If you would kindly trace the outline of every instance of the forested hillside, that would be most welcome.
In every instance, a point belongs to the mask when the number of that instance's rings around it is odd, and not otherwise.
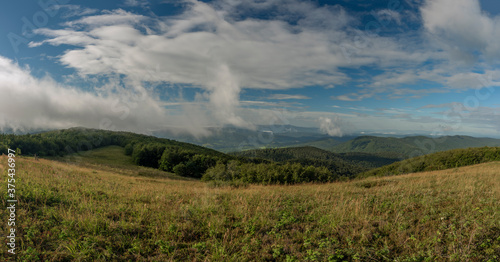
[[[443,151],[454,149],[474,147],[493,146],[500,146],[500,139],[486,138],[478,138],[466,136],[445,136],[437,138],[434,138],[422,136],[414,136],[402,138],[388,137],[362,136],[346,142],[333,146],[329,150],[336,153],[351,152],[378,153],[382,153],[403,158],[407,158]]]
[[[411,140],[425,141],[426,137],[392,138],[362,137],[348,142],[352,151],[361,151],[380,152],[375,154],[350,152],[338,154],[313,147],[306,147],[252,150],[235,153],[230,155],[200,146],[182,142],[126,132],[118,132],[80,128],[71,129],[24,135],[0,135],[0,153],[7,153],[7,148],[14,149],[22,155],[37,155],[41,157],[59,157],[113,145],[122,147],[125,154],[130,156],[134,164],[141,166],[150,167],[182,176],[208,180],[243,183],[286,184],[309,182],[327,182],[351,178],[363,172],[399,161],[398,154],[405,155],[416,147],[411,147]],[[471,150],[464,154],[454,153],[452,158],[447,154],[428,156],[403,162],[412,164],[393,164],[368,174],[390,173],[395,174],[444,168],[484,162],[483,157],[478,155],[492,151],[488,148],[477,151]],[[455,136],[457,137],[444,137],[434,149],[439,150],[448,147],[460,147],[485,143],[493,143],[497,140]],[[492,160],[492,153],[488,153],[486,159]]]
[[[394,163],[393,164],[368,171],[359,175],[359,177],[378,176],[387,176],[396,175],[419,172],[441,170],[477,164],[494,161],[500,161],[500,147],[484,147],[478,148],[458,149],[435,153],[409,159]]]
[[[23,155],[32,155],[37,154],[40,156],[61,156],[81,151],[85,151],[110,145],[118,145],[124,147],[129,144],[132,145],[154,143],[160,143],[165,145],[183,147],[184,149],[206,154],[211,154],[221,156],[226,155],[214,150],[195,145],[172,140],[143,135],[127,132],[121,132],[82,128],[71,128],[68,129],[38,133],[38,134],[17,135],[9,134],[0,134],[0,153],[7,153],[6,147],[9,147],[13,149],[20,148]]]
[[[327,167],[331,172],[340,176],[349,177],[372,168],[380,167],[401,160],[400,158],[384,156],[383,155],[363,153],[343,153],[339,154],[309,146],[303,147],[276,148],[266,149],[257,149],[231,153],[233,155],[249,158],[264,159],[276,162],[300,163],[304,165],[312,165],[318,167]]]
[[[299,147],[310,146],[325,150],[329,150],[335,146],[340,144],[348,140],[350,139],[348,139],[342,140],[336,137],[337,138],[326,138],[312,141],[299,144],[292,146],[295,147]]]

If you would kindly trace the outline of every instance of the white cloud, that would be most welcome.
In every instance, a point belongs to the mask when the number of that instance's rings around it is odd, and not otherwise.
[[[22,68],[8,59],[0,56],[0,113],[0,128],[8,127],[19,130],[32,129],[42,129],[65,128],[77,126],[96,128],[133,131],[140,133],[148,133],[152,130],[164,128],[170,123],[175,122],[177,126],[191,131],[195,135],[204,135],[206,131],[201,127],[206,126],[210,123],[210,118],[200,119],[195,118],[187,119],[182,116],[175,116],[168,113],[161,105],[160,101],[151,97],[142,87],[136,85],[125,90],[119,83],[109,82],[105,88],[109,93],[104,92],[100,94],[85,92],[73,87],[65,86],[59,84],[49,77],[38,79],[32,76],[28,68]],[[189,123],[191,119],[196,119],[196,123]],[[204,115],[196,112],[195,117]]]
[[[66,23],[63,29],[40,29],[35,32],[48,37],[43,42],[31,43],[32,48],[44,44],[78,46],[61,55],[60,60],[64,65],[75,68],[82,76],[120,74],[138,81],[157,81],[188,84],[204,90],[200,98],[210,102],[211,114],[223,124],[247,125],[236,113],[239,106],[239,94],[243,88],[266,89],[278,90],[318,85],[323,86],[341,85],[351,80],[339,67],[354,68],[364,65],[394,66],[402,63],[420,63],[431,57],[430,53],[413,49],[390,38],[364,34],[353,26],[356,19],[349,15],[340,6],[320,7],[310,2],[277,0],[273,1],[217,1],[211,4],[193,0],[188,2],[187,9],[178,16],[154,18],[134,14],[120,9],[82,18]],[[266,20],[244,16],[248,14],[276,9],[276,17]],[[153,67],[160,68],[152,75],[147,69]],[[388,13],[394,19],[398,19],[398,14]],[[365,47],[359,46],[361,34]],[[354,47],[357,49],[345,51],[345,47]]]
[[[478,99],[479,103],[468,104],[467,99],[463,102],[456,102],[440,104],[432,104],[422,107],[422,109],[431,109],[433,117],[428,119],[429,122],[435,123],[439,121],[441,122],[441,127],[445,127],[446,131],[464,131],[469,133],[473,133],[494,136],[492,137],[497,137],[500,130],[500,107],[490,107],[482,105],[483,100]],[[440,109],[437,111],[434,109]]]
[[[111,25],[128,24],[136,24],[146,19],[146,17],[142,15],[133,14],[122,9],[115,9],[117,10],[110,11],[106,10],[102,11],[100,15],[88,16],[83,17],[77,20],[65,23],[65,25],[72,27],[77,26],[95,27]]]
[[[384,68],[388,70],[365,81],[359,85],[357,92],[338,96],[332,96],[332,99],[344,101],[360,101],[364,99],[373,97],[397,99],[406,98],[420,98],[432,94],[470,90],[483,86],[497,86],[500,79],[496,71],[490,69],[495,65],[500,53],[500,45],[497,40],[500,36],[500,16],[492,17],[481,11],[478,0],[428,0],[421,6],[422,22],[425,30],[422,36],[402,38],[403,42],[415,51],[413,58],[399,51],[382,53],[386,58],[378,62],[376,68]],[[443,85],[439,88],[428,88],[428,82]],[[417,89],[404,87],[409,84],[414,85],[420,84],[421,88]],[[393,38],[388,40],[388,46],[394,46],[397,41]],[[387,13],[385,15],[397,19],[398,15]],[[359,52],[375,50],[368,48]],[[476,62],[475,66],[471,68],[471,62]],[[400,48],[393,48],[397,50],[405,50]],[[486,80],[492,76],[493,80]],[[467,62],[466,67],[462,62]]]
[[[55,5],[53,9],[62,10],[65,12],[60,15],[64,18],[68,18],[72,17],[79,16],[91,15],[96,13],[100,11],[99,10],[92,8],[87,8],[76,5],[67,4],[65,5]]]
[[[365,92],[370,90],[365,90],[361,92],[357,93],[352,93],[344,95],[334,96],[331,97],[331,99],[336,100],[353,102],[354,101],[360,101],[364,99],[373,97],[377,92],[381,92],[381,90],[379,91],[372,89],[370,89],[375,91],[373,92]]]
[[[474,62],[481,58],[490,61],[494,61],[500,57],[500,45],[497,40],[500,36],[500,17],[490,17],[482,11],[478,0],[427,0],[425,5],[421,9],[424,27],[430,34],[434,40],[437,40],[441,47],[448,51],[453,59],[469,62]]]
[[[339,122],[341,121],[339,117],[331,118],[324,117],[320,117],[318,120],[320,124],[319,125],[320,131],[324,132],[331,136],[342,136],[343,134]]]
[[[303,95],[298,95],[280,94],[274,94],[272,95],[267,97],[267,99],[283,100],[298,99],[298,100],[311,99],[310,97]]]
[[[147,7],[149,4],[150,3],[146,0],[125,0],[124,4],[127,6],[136,7]]]
[[[135,122],[146,123],[143,118],[157,117],[161,123],[148,123],[151,128],[161,128],[161,124],[186,126],[198,131],[205,125],[231,125],[251,127],[250,123],[268,113],[271,107],[291,107],[292,104],[261,102],[261,108],[250,108],[257,101],[240,101],[240,94],[246,89],[283,90],[308,86],[335,86],[353,84],[351,90],[344,94],[336,94],[337,89],[332,89],[332,99],[344,101],[359,101],[372,98],[396,98],[419,98],[427,94],[448,92],[453,89],[475,88],[474,78],[481,77],[481,73],[472,73],[456,64],[457,58],[461,60],[479,54],[482,60],[498,58],[498,20],[482,13],[476,0],[441,0],[429,1],[421,10],[425,32],[437,42],[427,43],[418,32],[404,32],[385,35],[368,34],[358,28],[362,22],[349,14],[340,6],[319,6],[313,3],[295,0],[251,0],[247,1],[219,0],[208,3],[194,0],[182,1],[186,9],[177,16],[161,17],[140,15],[120,9],[75,18],[57,29],[37,29],[37,33],[46,37],[40,42],[31,42],[30,47],[36,47],[45,44],[63,46],[71,45],[59,57],[61,64],[74,69],[83,77],[112,77],[121,76],[131,82],[120,89],[122,93],[140,91],[145,83],[180,84],[185,88],[197,88],[193,102],[169,97],[164,102],[151,98],[149,106],[152,113],[137,111]],[[306,115],[314,121],[319,120],[325,131],[338,134],[336,116],[299,112],[299,118]],[[376,15],[399,25],[405,22],[406,13],[380,9]],[[421,83],[418,81],[428,81],[443,85],[444,88],[409,88],[404,85]],[[273,94],[266,99],[288,100],[310,98],[302,95]],[[143,2],[138,0],[126,0],[125,5],[138,6]],[[488,64],[474,68],[488,75]],[[376,122],[363,123],[357,122],[359,126],[384,125]],[[360,74],[353,78],[345,72],[353,69]],[[494,85],[500,81],[496,73],[491,70]],[[84,93],[74,90],[99,100],[107,97]],[[261,15],[270,13],[274,15],[263,20]],[[376,71],[386,72],[376,76],[370,75]],[[25,77],[43,83],[25,73]],[[158,90],[161,96],[170,90]],[[384,123],[398,124],[387,119]],[[127,100],[132,95],[124,95]]]

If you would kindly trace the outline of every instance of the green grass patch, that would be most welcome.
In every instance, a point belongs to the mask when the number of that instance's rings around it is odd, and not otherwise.
[[[160,178],[131,176],[108,168],[97,168],[85,165],[70,165],[60,162],[20,157],[16,161],[16,190],[19,201],[17,212],[18,248],[17,261],[498,261],[500,256],[500,182],[498,175],[500,163],[496,162],[450,170],[381,178],[372,177],[362,180],[324,184],[306,184],[289,186],[233,185],[212,186],[199,181],[185,181]],[[0,157],[1,188],[7,188],[6,157]],[[0,251],[0,261],[15,261],[3,247]],[[0,217],[8,217],[8,210],[4,208],[0,210]],[[3,223],[0,234],[6,236],[7,226]]]
[[[62,157],[48,157],[48,159],[54,160],[65,163],[79,166],[83,166],[98,170],[108,171],[131,176],[138,176],[158,178],[167,178],[171,179],[192,181],[195,179],[184,177],[182,177],[172,173],[163,171],[153,168],[145,167],[136,165],[132,160],[132,157],[125,155],[125,151],[123,147],[117,146],[107,146],[104,147],[72,154]]]

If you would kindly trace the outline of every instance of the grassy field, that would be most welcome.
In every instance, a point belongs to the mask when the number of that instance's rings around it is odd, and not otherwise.
[[[107,160],[109,151],[96,151],[80,156],[77,165],[43,159],[17,158],[16,175],[18,248],[17,261],[500,261],[500,162],[495,162],[448,170],[326,184],[310,184],[290,186],[269,186],[251,185],[244,188],[216,187],[197,181],[174,180],[160,176],[143,176],[119,154]],[[7,157],[3,155],[0,159],[1,187],[4,192],[2,202],[6,207],[7,177]],[[6,237],[8,211],[4,207],[0,212],[3,219],[0,234]],[[14,261],[5,244],[0,250],[0,261]],[[119,148],[102,149],[118,152]]]
[[[131,156],[125,155],[123,147],[117,146],[108,146],[88,151],[83,151],[77,154],[68,155],[63,157],[51,157],[50,160],[54,160],[65,163],[98,170],[102,170],[133,176],[140,176],[158,178],[165,178],[177,180],[182,180],[193,181],[194,179],[179,176],[175,174],[166,172],[153,168],[139,166],[133,163]]]

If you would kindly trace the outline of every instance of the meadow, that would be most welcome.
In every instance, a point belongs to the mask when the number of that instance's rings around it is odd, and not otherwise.
[[[459,168],[387,177],[373,177],[345,182],[318,184],[311,183],[287,186],[279,185],[248,185],[239,188],[183,178],[162,171],[129,165],[129,158],[120,152],[122,148],[112,147],[84,153],[70,159],[47,160],[28,157],[16,157],[16,169],[18,252],[15,257],[7,253],[6,244],[0,250],[0,261],[65,261],[500,261],[500,161]],[[7,179],[7,156],[0,156],[2,202],[6,207]],[[2,219],[0,235],[6,236],[8,212],[5,208],[0,211]]]

